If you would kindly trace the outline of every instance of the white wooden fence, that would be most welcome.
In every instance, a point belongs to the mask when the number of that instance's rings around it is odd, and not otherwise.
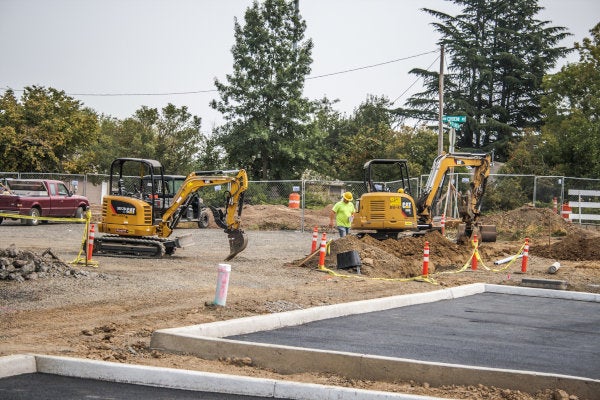
[[[596,190],[588,190],[568,189],[568,196],[576,196],[578,197],[577,201],[569,201],[569,205],[571,208],[571,212],[569,215],[569,219],[573,222],[584,224],[593,221],[600,221],[600,214],[595,214],[583,213],[587,210],[600,208],[600,191]],[[586,200],[594,197],[599,199],[595,202],[589,201],[583,201],[582,198]]]

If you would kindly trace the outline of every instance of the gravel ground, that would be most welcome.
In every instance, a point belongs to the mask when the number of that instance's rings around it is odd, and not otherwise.
[[[190,356],[158,353],[148,348],[153,330],[343,302],[425,291],[475,282],[518,284],[519,274],[479,272],[448,275],[438,279],[438,285],[420,282],[391,282],[360,277],[353,279],[334,277],[313,268],[298,266],[310,251],[313,232],[249,230],[249,247],[231,261],[232,271],[226,307],[216,307],[211,304],[214,299],[218,266],[229,253],[226,235],[219,229],[177,229],[173,235],[192,234],[195,245],[185,249],[178,249],[174,256],[158,260],[129,258],[95,257],[97,267],[72,265],[90,272],[87,276],[43,278],[21,282],[0,281],[0,355],[24,353],[43,353],[130,363],[244,375],[445,397],[478,399],[503,398],[516,400],[561,398],[552,390],[535,395],[484,387],[455,387],[433,388],[426,383],[404,382],[391,383],[348,380],[344,377],[309,374],[282,375],[254,367],[245,360],[205,360]],[[0,226],[0,249],[12,246],[41,253],[48,248],[67,263],[77,259],[83,236],[83,225],[52,223],[33,227],[23,226],[14,221],[4,221]],[[555,279],[567,279],[577,290],[600,291],[600,261],[577,262],[565,260]],[[520,242],[500,242],[486,245],[485,253],[491,262],[495,254],[505,257],[507,249],[519,250]],[[556,260],[531,257],[528,275],[549,278],[545,270]]]

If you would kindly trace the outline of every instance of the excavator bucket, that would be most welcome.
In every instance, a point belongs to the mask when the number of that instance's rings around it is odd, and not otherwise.
[[[228,237],[230,248],[230,253],[225,260],[227,261],[232,259],[246,248],[248,243],[248,239],[246,234],[240,229],[236,230],[232,230],[228,232]]]

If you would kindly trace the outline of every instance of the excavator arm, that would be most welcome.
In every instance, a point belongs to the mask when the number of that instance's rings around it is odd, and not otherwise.
[[[157,236],[162,237],[169,237],[181,217],[180,213],[185,210],[193,198],[193,194],[199,189],[206,186],[229,185],[229,189],[226,194],[225,211],[212,207],[215,222],[227,233],[230,246],[230,253],[226,260],[230,260],[247,247],[247,237],[240,227],[244,193],[248,188],[248,180],[246,171],[242,170],[216,171],[199,171],[193,172],[188,175],[178,191],[174,196],[171,205],[165,211],[157,227]]]
[[[432,221],[431,208],[439,192],[443,185],[447,172],[452,168],[464,166],[468,166],[473,167],[473,175],[470,185],[470,190],[468,194],[462,198],[463,202],[459,210],[462,220],[465,225],[465,235],[470,236],[476,224],[476,221],[480,214],[481,204],[490,172],[491,157],[487,154],[457,153],[441,154],[436,158],[424,189],[421,195],[417,201],[417,212],[420,225],[430,225]],[[494,229],[488,228],[489,232],[482,232],[482,239],[487,239],[484,241],[495,241],[495,226]]]

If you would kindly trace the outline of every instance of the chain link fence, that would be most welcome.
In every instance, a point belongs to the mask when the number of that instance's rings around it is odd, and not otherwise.
[[[600,226],[600,179],[593,179],[556,176],[514,175],[492,174],[489,178],[482,204],[482,213],[512,210],[527,204],[540,208],[551,208],[576,224]],[[331,205],[340,200],[343,193],[350,190],[357,199],[368,190],[363,182],[347,181],[280,180],[282,181],[250,181],[249,188],[244,197],[245,203],[255,205],[276,205],[299,209],[300,229],[305,230],[304,217],[304,209],[321,209]],[[0,172],[0,181],[7,179],[54,179],[64,181],[72,192],[87,196],[92,204],[100,205],[103,194],[109,192],[108,184],[110,176],[101,174],[76,175],[72,174]],[[459,218],[457,203],[460,196],[470,191],[471,173],[449,173],[433,207],[434,216],[440,216],[443,212],[449,217]],[[206,204],[221,207],[228,188],[219,186],[201,188],[200,195]],[[417,200],[429,176],[423,175],[417,178],[410,178],[410,188],[403,188]],[[136,189],[133,185],[140,180],[124,178],[124,185],[132,191]],[[401,188],[399,182],[385,182],[385,186],[391,191],[396,191]]]

